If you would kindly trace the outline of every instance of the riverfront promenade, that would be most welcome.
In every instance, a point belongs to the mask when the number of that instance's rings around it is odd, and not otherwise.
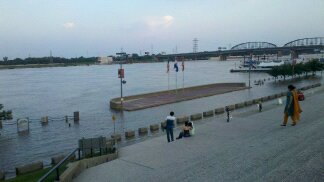
[[[223,116],[210,118],[199,121],[195,121],[196,133],[194,137],[177,140],[171,143],[167,143],[165,135],[151,139],[132,145],[121,148],[119,159],[86,170],[77,177],[74,181],[78,182],[101,181],[105,182],[110,181],[209,181],[288,181],[296,182],[301,181],[323,181],[324,177],[324,86],[305,92],[306,100],[300,103],[303,110],[301,121],[294,127],[290,126],[291,122],[285,127],[280,126],[283,115],[283,105],[276,105],[274,101],[264,104],[264,111],[260,114],[255,106],[233,112],[233,118],[228,124]]]
[[[213,84],[203,85],[197,86],[184,88],[180,88],[176,90],[171,90],[149,93],[123,97],[123,108],[121,105],[120,98],[115,98],[110,101],[110,107],[113,109],[131,111],[148,108],[162,105],[194,99],[211,96],[240,90],[247,89],[245,83],[217,83]]]

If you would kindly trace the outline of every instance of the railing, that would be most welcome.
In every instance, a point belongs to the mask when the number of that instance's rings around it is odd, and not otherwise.
[[[113,153],[116,151],[115,147],[107,147],[103,148],[82,148],[85,150],[90,150],[90,152],[88,153],[79,148],[74,149],[73,151],[57,164],[50,170],[38,180],[38,182],[42,182],[47,181],[50,176],[55,172],[55,180],[58,181],[60,180],[60,167],[66,162],[71,159],[71,157],[75,156],[75,155],[77,151],[77,160],[81,160],[81,159],[90,157],[99,156],[111,153]],[[82,151],[82,156],[81,154]]]
[[[74,155],[76,154],[74,153],[78,151],[78,159],[79,161],[81,157],[80,154],[80,150],[81,149],[77,148],[75,149],[68,155],[62,160],[57,164],[49,171],[37,181],[40,182],[44,182],[55,170],[56,174],[55,180],[58,180],[59,182],[60,178],[59,169],[63,164],[64,163],[68,160]]]

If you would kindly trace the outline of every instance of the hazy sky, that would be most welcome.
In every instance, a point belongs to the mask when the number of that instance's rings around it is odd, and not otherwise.
[[[7,56],[11,58],[19,57],[24,58],[29,56],[36,57],[49,55],[51,49],[54,56],[74,57],[79,56],[101,56],[114,54],[122,49],[128,53],[138,53],[153,50],[155,54],[164,51],[171,54],[177,46],[177,52],[192,52],[192,39],[197,37],[199,41],[199,51],[217,50],[219,46],[229,47],[246,41],[268,41],[281,46],[285,43],[299,38],[310,37],[324,37],[324,0],[118,0],[113,1],[107,0],[0,0],[0,57]]]

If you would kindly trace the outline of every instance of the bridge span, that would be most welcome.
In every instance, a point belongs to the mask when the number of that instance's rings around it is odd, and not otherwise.
[[[181,57],[185,59],[197,59],[195,60],[207,59],[211,57],[220,57],[220,60],[225,60],[229,56],[246,56],[248,57],[252,55],[261,55],[259,56],[268,55],[275,55],[279,56],[286,55],[291,55],[292,59],[297,58],[299,54],[308,53],[318,53],[324,50],[324,37],[317,37],[313,38],[306,38],[294,40],[287,43],[280,47],[272,43],[266,42],[248,42],[239,44],[233,47],[229,50],[208,51],[192,53],[185,53],[162,55],[156,55],[157,60],[173,60],[177,57]]]

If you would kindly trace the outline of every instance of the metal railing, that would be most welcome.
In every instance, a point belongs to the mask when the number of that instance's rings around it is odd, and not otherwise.
[[[80,160],[80,150],[81,149],[77,148],[75,149],[68,155],[62,160],[57,164],[49,171],[38,180],[38,182],[43,182],[54,172],[56,172],[56,175],[55,180],[60,180],[60,174],[59,169],[63,164],[64,163],[68,160],[78,151],[78,160]]]
[[[71,159],[72,157],[76,155],[76,151],[77,153],[77,160],[80,160],[86,158],[108,154],[113,153],[116,151],[116,148],[112,146],[113,147],[97,148],[83,148],[84,151],[81,150],[83,149],[77,148],[75,149],[70,153],[62,160],[57,164],[50,170],[37,181],[39,182],[43,182],[47,180],[54,172],[55,174],[55,180],[58,181],[60,180],[60,167],[62,167],[64,163]],[[86,152],[85,150],[90,150],[90,152]]]

